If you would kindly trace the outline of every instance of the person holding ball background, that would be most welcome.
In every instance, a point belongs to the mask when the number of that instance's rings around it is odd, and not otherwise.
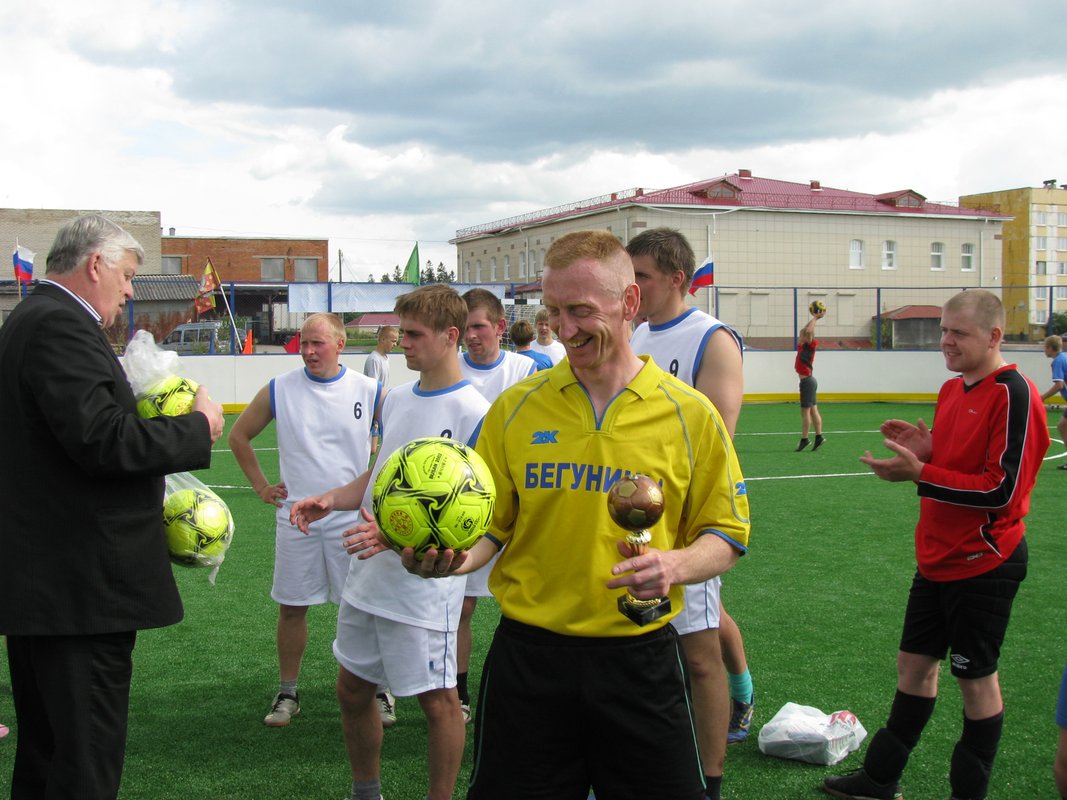
[[[815,300],[808,306],[812,317],[798,335],[798,345],[795,363],[795,370],[800,380],[799,387],[802,427],[801,439],[796,449],[797,453],[807,448],[810,442],[808,437],[810,428],[814,428],[815,438],[812,450],[817,450],[824,443],[822,419],[817,406],[817,382],[813,374],[813,368],[817,343],[815,336],[815,323],[825,317],[827,311],[825,306],[821,301]]]
[[[0,553],[0,634],[6,634],[17,737],[11,782],[12,797],[114,798],[118,794],[124,763],[133,651],[138,630],[172,625],[182,619],[183,608],[171,567],[163,527],[164,475],[209,467],[212,445],[224,432],[223,410],[201,386],[189,414],[142,419],[137,413],[134,392],[103,330],[119,320],[125,302],[133,297],[132,279],[144,261],[144,249],[129,233],[102,215],[88,214],[62,225],[48,255],[45,276],[0,327],[0,414],[7,423],[0,438],[6,458],[0,459]]]

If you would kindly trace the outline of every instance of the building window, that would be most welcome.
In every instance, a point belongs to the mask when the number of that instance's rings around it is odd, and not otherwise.
[[[1034,218],[1034,224],[1039,226],[1043,226],[1047,224],[1046,217],[1046,213],[1043,211],[1035,211],[1033,216]]]
[[[864,252],[863,241],[854,239],[850,241],[849,256],[849,269],[862,269],[864,266]]]
[[[294,282],[318,282],[318,258],[294,258]]]
[[[931,243],[930,261],[931,270],[939,271],[944,269],[944,245],[940,241]]]
[[[1046,309],[1038,309],[1034,311],[1035,315],[1035,322],[1042,325],[1046,323],[1048,319],[1048,313]]]
[[[895,257],[896,253],[896,241],[887,240],[883,242],[882,259],[882,269],[892,270],[897,268]]]
[[[1047,275],[1047,265],[1045,261],[1037,261],[1035,265],[1035,275]]]
[[[505,255],[503,258],[503,266],[504,274],[503,276],[506,281],[512,278],[511,273],[510,255]]]
[[[497,260],[495,256],[490,257],[490,281],[495,282],[497,279]]]
[[[1047,237],[1043,236],[1035,236],[1034,239],[1034,248],[1038,250],[1046,250],[1048,247],[1048,242]]]
[[[161,274],[166,275],[179,275],[182,271],[182,256],[162,256],[161,270]]]
[[[1061,251],[1067,250],[1067,237],[1056,237],[1056,250]]]
[[[1055,274],[1063,275],[1067,274],[1067,262],[1063,261],[1056,263]]]
[[[1067,300],[1067,286],[1055,286],[1055,300]]]
[[[1057,212],[1057,226],[1067,226],[1067,212]]]
[[[476,262],[474,281],[476,283],[482,283],[482,263],[479,258]]]
[[[520,277],[526,277],[527,274],[526,269],[526,261],[525,252],[520,252],[518,257],[519,259],[519,271]]]
[[[264,257],[260,259],[261,263],[261,280],[269,282],[285,282],[284,265],[284,257]]]
[[[975,269],[974,264],[974,245],[970,243],[965,243],[961,245],[961,271],[972,271]]]

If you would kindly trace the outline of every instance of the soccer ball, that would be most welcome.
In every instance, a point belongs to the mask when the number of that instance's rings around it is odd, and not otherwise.
[[[187,488],[173,492],[166,497],[163,510],[164,524],[171,560],[184,566],[204,566],[211,567],[220,565],[231,540],[234,528],[233,520],[227,505],[209,489]]]
[[[195,381],[177,376],[171,376],[151,386],[142,393],[137,403],[138,414],[143,418],[150,418],[162,415],[167,416],[180,416],[190,412],[199,386]]]
[[[385,538],[397,549],[412,547],[419,559],[429,549],[463,551],[473,546],[486,531],[491,521],[495,504],[495,484],[486,463],[474,450],[455,440],[439,437],[426,437],[414,440],[396,450],[386,459],[375,480],[372,495],[372,511]]]
[[[810,303],[809,307],[809,311],[812,316],[816,316],[826,311],[827,310],[825,304],[819,300],[815,300]]]
[[[660,486],[648,476],[641,474],[635,474],[622,478],[612,485],[607,496],[608,510],[614,522],[621,527],[633,531],[651,528],[660,518],[664,510],[664,498]]]

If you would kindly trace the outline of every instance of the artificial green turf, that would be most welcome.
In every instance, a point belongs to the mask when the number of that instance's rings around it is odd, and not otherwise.
[[[852,709],[872,734],[884,721],[895,686],[895,657],[903,607],[914,566],[912,532],[919,505],[913,485],[879,482],[857,459],[865,449],[882,452],[877,426],[886,417],[932,419],[929,405],[823,404],[827,443],[818,451],[793,452],[799,437],[799,410],[795,404],[745,406],[735,440],[747,481],[753,521],[751,550],[725,579],[724,602],[742,628],[757,695],[757,720],[749,741],[729,747],[723,798],[814,798],[823,775],[859,766],[858,754],[833,769],[771,758],[759,754],[755,732],[788,700],[827,710]],[[287,729],[267,729],[260,723],[276,690],[275,607],[269,598],[273,555],[273,510],[244,486],[232,456],[220,442],[211,470],[197,473],[229,502],[237,523],[236,536],[214,587],[204,571],[175,568],[186,606],[186,621],[170,628],[141,633],[136,651],[129,743],[122,798],[341,798],[348,792],[349,778],[333,684],[337,668],[330,652],[335,611],[329,607],[311,609],[310,638],[301,679],[302,714]],[[1000,669],[1008,716],[992,783],[989,800],[1055,797],[1050,769],[1057,736],[1053,711],[1065,654],[1062,586],[1067,548],[1062,512],[1066,476],[1053,469],[1056,461],[1045,465],[1035,490],[1029,522],[1030,573],[1016,602]],[[955,682],[946,675],[937,709],[901,781],[907,798],[947,798],[947,763],[959,731],[961,708]],[[382,787],[388,800],[421,800],[425,792],[425,725],[415,699],[398,700],[399,722],[385,734]],[[0,797],[9,792],[10,764],[17,735],[5,667],[0,668],[0,720],[12,726],[12,735],[0,741]],[[498,613],[491,601],[482,601],[475,619],[476,653],[484,653]],[[455,797],[463,797],[470,763],[469,747]],[[261,448],[273,447],[273,427],[254,442]],[[276,463],[273,449],[259,452],[264,465]],[[568,724],[567,708],[559,708],[561,726]],[[620,758],[636,757],[619,742]]]

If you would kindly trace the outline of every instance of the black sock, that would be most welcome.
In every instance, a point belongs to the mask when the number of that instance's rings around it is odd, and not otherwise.
[[[470,705],[470,700],[467,683],[468,672],[463,672],[457,674],[457,689],[461,705]]]
[[[721,796],[721,790],[722,776],[709,776],[705,775],[706,788],[706,792],[705,796],[706,800],[720,800]]]
[[[884,784],[898,781],[903,772],[911,752],[918,742],[922,732],[934,709],[936,698],[926,698],[908,694],[897,690],[888,720],[885,727],[876,732],[865,754],[864,768],[870,778],[877,783]]]
[[[973,720],[964,718],[962,734],[953,751],[950,770],[950,785],[954,796],[966,800],[981,800],[985,798],[993,764],[997,752],[1003,725],[1003,711],[1001,713],[982,720]]]
[[[933,713],[937,698],[930,698],[907,694],[897,690],[886,725],[910,752],[917,744],[922,732]]]

